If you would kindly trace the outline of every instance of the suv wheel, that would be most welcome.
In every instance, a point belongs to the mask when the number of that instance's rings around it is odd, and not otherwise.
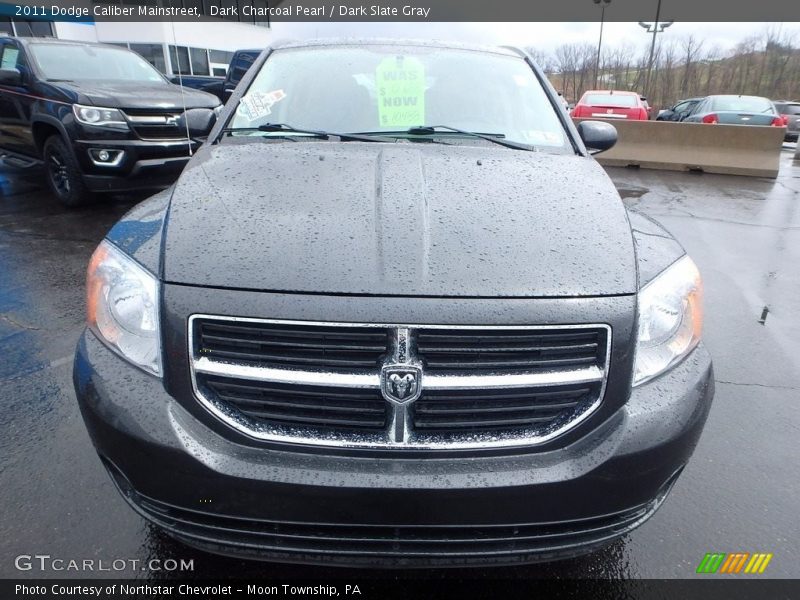
[[[70,150],[60,136],[54,135],[46,140],[43,149],[43,158],[49,186],[60,202],[69,207],[78,206],[92,200],[92,195],[84,184],[79,166]]]

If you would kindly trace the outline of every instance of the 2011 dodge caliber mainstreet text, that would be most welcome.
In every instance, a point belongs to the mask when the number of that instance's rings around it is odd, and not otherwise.
[[[82,413],[103,463],[124,497],[137,512],[187,544],[215,552],[281,561],[408,566],[539,561],[593,551],[644,523],[664,500],[698,442],[713,396],[712,364],[700,340],[702,284],[695,264],[658,224],[625,208],[610,180],[586,149],[607,150],[617,139],[612,125],[588,120],[573,126],[543,74],[523,51],[399,41],[320,41],[279,45],[263,52],[237,88],[210,134],[173,187],[138,205],[113,227],[92,257],[88,272],[88,327],[79,344],[73,376]]]

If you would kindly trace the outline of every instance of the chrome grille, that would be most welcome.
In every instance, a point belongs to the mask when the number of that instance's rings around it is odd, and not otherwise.
[[[326,323],[194,315],[188,320],[193,387],[200,402],[229,425],[257,439],[327,446],[452,449],[528,446],[543,443],[577,425],[596,409],[602,400],[608,369],[611,332],[607,325],[501,326],[450,326]],[[406,398],[386,390],[389,372],[412,383]]]
[[[133,109],[124,109],[124,113],[132,129],[143,140],[177,140],[186,138],[186,129],[179,124],[184,112],[180,110],[164,111]]]

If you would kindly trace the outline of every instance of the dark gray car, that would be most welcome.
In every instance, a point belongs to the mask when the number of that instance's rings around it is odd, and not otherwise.
[[[775,101],[774,104],[779,114],[785,118],[787,127],[786,135],[784,139],[788,142],[797,142],[800,135],[800,102],[784,101]]]
[[[264,52],[236,90],[211,134],[172,188],[139,205],[114,226],[92,257],[88,277],[88,327],[79,344],[74,367],[75,388],[87,427],[105,467],[132,508],[179,540],[215,552],[282,561],[400,566],[538,561],[589,552],[639,526],[658,509],[695,449],[715,391],[710,357],[700,340],[702,283],[695,264],[662,226],[624,207],[609,177],[587,151],[608,149],[617,135],[609,124],[586,121],[575,128],[543,73],[523,51],[407,42],[350,42],[284,44]]]

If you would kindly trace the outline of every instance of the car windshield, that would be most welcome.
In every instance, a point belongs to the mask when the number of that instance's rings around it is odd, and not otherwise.
[[[296,129],[349,133],[360,132],[405,134],[413,128],[416,133],[407,135],[411,139],[448,138],[446,143],[485,144],[486,140],[443,129],[421,131],[421,127],[442,126],[490,135],[507,141],[554,149],[571,148],[556,112],[534,72],[523,59],[505,54],[436,47],[367,45],[285,49],[275,51],[264,64],[240,102],[228,126],[230,130],[256,128],[271,123],[289,124]],[[253,134],[283,136],[287,133],[271,131]]]
[[[760,113],[769,113],[774,111],[772,103],[765,98],[753,97],[722,96],[712,99],[712,109],[718,111],[736,111]]]
[[[628,108],[635,107],[637,104],[635,96],[625,94],[621,95],[617,94],[587,94],[584,104],[596,106],[604,106]]]
[[[150,83],[166,83],[165,79],[151,64],[135,53],[127,50],[101,46],[62,44],[55,43],[39,44],[30,44],[31,54],[45,78],[49,80],[65,80],[69,81],[92,80]]]

